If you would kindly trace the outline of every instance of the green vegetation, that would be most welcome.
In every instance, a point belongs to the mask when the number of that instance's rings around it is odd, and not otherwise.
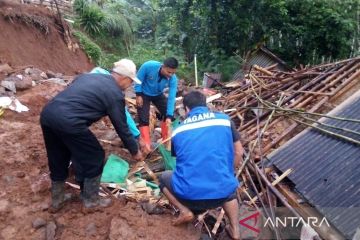
[[[240,67],[247,52],[258,46],[265,45],[291,66],[321,63],[360,55],[360,5],[359,0],[262,0],[258,1],[248,0],[226,1],[214,0],[205,1],[195,0],[106,0],[92,1],[88,0],[75,0],[74,6],[77,16],[75,27],[88,34],[94,42],[100,46],[104,52],[96,63],[105,66],[111,66],[112,62],[124,57],[133,59],[138,67],[145,61],[152,59],[162,61],[165,57],[174,56],[181,62],[178,75],[188,81],[194,81],[193,64],[193,58],[196,53],[198,57],[199,78],[205,72],[221,72],[224,80],[228,80]]]
[[[79,40],[81,46],[84,50],[88,56],[94,63],[98,63],[100,60],[102,55],[101,48],[84,34],[82,32],[78,31],[74,31],[73,33]]]
[[[105,17],[105,14],[101,11],[99,7],[95,5],[88,5],[88,6],[84,8],[78,20],[79,21],[79,25],[88,33],[92,35],[99,34],[103,25],[102,23]]]

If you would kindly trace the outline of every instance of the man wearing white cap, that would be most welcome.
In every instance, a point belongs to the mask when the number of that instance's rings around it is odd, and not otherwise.
[[[68,176],[68,167],[71,159],[76,173],[82,173],[78,178],[84,181],[80,182],[81,188],[81,198],[83,202],[83,211],[88,212],[101,207],[108,207],[111,203],[111,199],[99,199],[98,193],[105,155],[104,151],[95,136],[89,129],[90,125],[105,116],[109,117],[116,131],[126,147],[132,155],[134,159],[140,161],[144,159],[136,141],[130,132],[126,123],[124,95],[122,91],[131,86],[133,81],[137,83],[141,83],[136,76],[136,65],[130,60],[122,58],[112,70],[110,75],[100,74],[83,74],[77,77],[67,88],[52,99],[44,108],[41,114],[40,120],[48,157],[48,161],[52,183],[51,189],[52,201],[49,212],[57,212],[63,207],[66,200],[65,189],[65,181]]]
[[[125,106],[125,111],[127,124],[131,133],[139,142],[139,144],[143,145],[141,144],[143,143],[140,137],[140,132],[136,125],[136,124],[130,113],[128,111],[126,107]],[[90,73],[99,74],[105,74],[110,75],[111,73],[112,72],[108,70],[100,67],[96,67],[90,71]],[[123,59],[119,61],[114,63],[114,67],[122,63]]]

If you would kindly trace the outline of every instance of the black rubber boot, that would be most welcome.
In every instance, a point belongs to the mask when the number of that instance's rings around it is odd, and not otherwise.
[[[83,211],[87,213],[99,210],[102,208],[110,207],[112,203],[111,199],[101,198],[99,196],[99,191],[101,175],[98,176],[93,178],[85,178],[84,182],[82,198],[83,202]]]
[[[80,193],[79,198],[82,202],[84,198],[84,196],[83,198],[84,192],[84,181],[79,181],[78,183],[80,187]]]
[[[62,209],[66,202],[67,201],[71,199],[71,194],[65,194],[65,182],[63,181],[52,181],[51,190],[51,195],[52,201],[49,210],[50,213],[55,213]]]

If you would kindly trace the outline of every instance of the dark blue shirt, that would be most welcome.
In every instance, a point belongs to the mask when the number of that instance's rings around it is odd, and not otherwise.
[[[82,74],[75,79],[67,88],[52,99],[44,108],[41,114],[41,121],[46,125],[57,128],[66,133],[74,134],[86,130],[93,123],[105,116],[109,117],[116,131],[126,147],[132,154],[136,154],[138,150],[138,146],[136,141],[130,132],[126,122],[125,109],[125,101],[123,93],[111,75],[101,74]]]

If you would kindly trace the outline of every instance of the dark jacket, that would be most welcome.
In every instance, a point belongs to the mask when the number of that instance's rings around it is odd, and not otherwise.
[[[116,83],[114,78],[110,75],[100,74],[82,74],[75,79],[67,88],[52,99],[44,108],[41,114],[41,124],[48,126],[69,134],[74,134],[86,130],[93,123],[105,116],[109,117],[117,133],[126,147],[132,154],[136,154],[138,150],[138,146],[136,141],[130,132],[126,123],[125,108],[125,101],[123,92]]]

